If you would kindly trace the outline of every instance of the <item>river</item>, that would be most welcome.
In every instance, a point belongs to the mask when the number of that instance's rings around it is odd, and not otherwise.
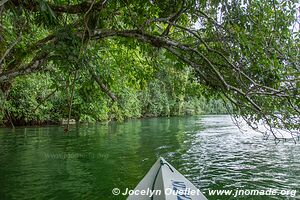
[[[263,140],[261,135],[251,132],[241,133],[231,121],[230,116],[196,116],[190,117],[154,118],[136,120],[130,120],[124,123],[111,123],[107,125],[82,125],[78,127],[73,127],[69,133],[64,133],[62,127],[57,126],[43,127],[17,128],[13,130],[4,128],[0,129],[0,200],[13,199],[84,199],[117,200],[126,199],[123,195],[115,196],[111,192],[113,188],[119,188],[124,192],[126,187],[133,189],[142,178],[159,156],[163,157],[192,182],[210,199],[214,200],[221,199],[300,199],[300,143],[285,142],[277,144],[272,140]],[[236,189],[250,190],[254,189],[259,190],[275,189],[279,191],[298,191],[292,195],[256,196],[241,196],[237,197],[222,195],[209,195],[210,191],[215,189],[238,190]]]

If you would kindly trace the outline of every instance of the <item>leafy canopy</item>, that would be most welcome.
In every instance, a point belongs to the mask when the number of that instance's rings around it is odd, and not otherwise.
[[[59,87],[65,77],[70,84],[73,79],[80,82],[82,76],[91,77],[112,100],[116,102],[117,98],[112,92],[122,88],[122,77],[111,76],[117,71],[121,74],[126,74],[126,81],[136,88],[143,88],[149,79],[153,79],[156,68],[155,63],[165,60],[174,67],[183,68],[182,77],[190,69],[194,79],[209,93],[231,102],[235,114],[242,116],[252,125],[261,120],[273,127],[282,127],[290,129],[299,129],[300,98],[299,65],[299,29],[294,27],[299,25],[297,9],[300,5],[292,1],[265,1],[253,0],[249,1],[187,0],[176,1],[138,0],[104,0],[82,1],[47,0],[5,1],[1,2],[1,39],[0,84],[3,92],[8,91],[15,78],[27,74],[39,72],[49,72]],[[95,83],[91,82],[89,88]]]

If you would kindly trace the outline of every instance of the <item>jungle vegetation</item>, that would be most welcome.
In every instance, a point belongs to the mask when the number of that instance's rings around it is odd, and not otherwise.
[[[0,117],[6,125],[36,123],[41,123],[71,117],[81,121],[100,121],[114,119],[120,120],[133,117],[154,116],[163,116],[205,113],[230,113],[235,116],[241,116],[254,128],[257,121],[262,120],[271,127],[279,127],[291,129],[299,129],[300,98],[299,47],[299,22],[298,13],[299,5],[296,1],[260,0],[231,1],[209,0],[92,0],[88,1],[76,0],[0,0],[0,80],[1,96]]]

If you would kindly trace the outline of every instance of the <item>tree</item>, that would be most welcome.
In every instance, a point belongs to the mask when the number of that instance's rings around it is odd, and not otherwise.
[[[299,61],[299,31],[292,28],[297,21],[297,4],[290,1],[232,1],[228,2],[218,1],[181,0],[157,1],[121,1],[98,0],[88,1],[59,1],[29,0],[23,1],[13,0],[11,1],[1,1],[1,45],[0,80],[1,90],[6,94],[16,77],[23,75],[44,71],[52,71],[58,68],[68,71],[75,70],[82,74],[85,69],[96,80],[102,90],[115,101],[116,99],[105,80],[100,79],[100,75],[87,59],[86,54],[88,49],[107,49],[111,47],[110,41],[114,41],[119,45],[125,45],[131,49],[142,48],[144,55],[156,51],[172,60],[177,60],[192,68],[195,76],[199,82],[215,95],[230,101],[234,109],[234,113],[240,115],[252,126],[261,119],[271,127],[278,127],[292,129],[299,129],[300,120]]]

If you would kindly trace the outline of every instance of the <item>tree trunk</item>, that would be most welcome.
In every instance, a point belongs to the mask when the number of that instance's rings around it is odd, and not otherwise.
[[[77,70],[74,75],[74,78],[72,84],[71,93],[69,98],[68,98],[69,100],[69,111],[68,116],[67,125],[65,129],[65,132],[68,132],[69,131],[70,121],[72,109],[73,98],[74,96],[75,85],[77,77]],[[68,91],[68,95],[69,97],[69,89]]]

